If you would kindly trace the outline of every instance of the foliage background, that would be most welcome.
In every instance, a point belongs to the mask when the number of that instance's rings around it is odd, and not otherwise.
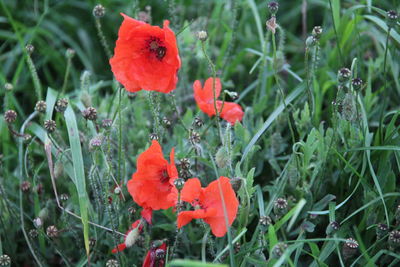
[[[240,249],[235,252],[234,260],[237,266],[292,265],[397,265],[399,258],[387,232],[377,240],[377,223],[387,223],[392,231],[399,228],[398,198],[399,194],[399,73],[400,39],[398,23],[390,32],[388,40],[385,12],[390,9],[399,10],[398,1],[340,1],[309,0],[281,1],[276,20],[283,31],[278,31],[276,61],[272,65],[273,49],[264,23],[270,18],[266,1],[244,0],[94,1],[19,1],[1,0],[0,17],[0,80],[2,84],[12,83],[14,91],[1,90],[3,112],[13,108],[19,115],[14,127],[18,129],[33,111],[38,99],[27,62],[26,44],[31,43],[36,49],[31,56],[40,78],[42,95],[51,108],[63,86],[68,62],[65,56],[66,49],[71,48],[77,53],[71,62],[65,96],[70,99],[70,119],[77,122],[83,156],[72,163],[83,167],[87,187],[77,185],[70,179],[71,163],[68,156],[74,157],[64,116],[58,113],[52,114],[58,128],[50,141],[59,144],[67,156],[53,155],[55,167],[64,167],[57,181],[58,191],[71,197],[62,205],[79,214],[81,204],[88,209],[90,221],[125,233],[131,222],[140,216],[138,212],[130,214],[128,208],[136,206],[123,186],[124,201],[114,194],[109,170],[124,185],[135,170],[136,157],[146,148],[157,121],[165,116],[172,121],[172,128],[159,127],[165,155],[175,146],[178,159],[189,157],[193,165],[191,171],[193,176],[202,178],[205,185],[216,178],[213,162],[221,143],[212,120],[200,113],[193,100],[192,84],[195,79],[204,80],[212,75],[195,34],[199,30],[207,29],[209,37],[206,48],[217,68],[225,89],[239,93],[238,101],[246,111],[244,121],[231,129],[224,124],[224,138],[232,138],[232,155],[226,168],[218,168],[219,175],[245,178],[246,184],[239,192],[241,206],[238,218],[232,228],[232,238],[246,231],[239,239]],[[32,265],[34,261],[26,240],[42,265],[84,265],[86,260],[82,223],[57,208],[49,174],[49,167],[43,144],[49,141],[42,127],[45,118],[50,118],[52,109],[48,109],[46,114],[37,116],[26,130],[33,138],[21,144],[21,139],[11,136],[3,117],[0,122],[1,139],[0,210],[0,254],[10,255],[15,266]],[[155,95],[157,117],[153,117],[146,92],[130,95],[123,91],[121,99],[115,86],[106,54],[97,35],[96,22],[92,14],[93,7],[100,2],[106,9],[106,14],[101,20],[103,33],[109,46],[113,48],[121,20],[120,11],[133,17],[150,5],[153,24],[158,25],[168,18],[178,37],[182,67],[179,73],[180,80],[175,91],[176,107],[170,95]],[[110,249],[122,241],[121,237],[91,226],[89,236],[98,240],[92,249],[92,266],[103,266],[108,259],[117,258],[123,266],[135,264],[139,266],[151,239],[175,238],[174,214],[170,211],[156,213],[155,226],[147,230],[142,243],[117,256],[111,255]],[[180,233],[175,257],[229,263],[228,239],[203,236],[208,231],[195,223]],[[96,134],[93,124],[84,120],[78,111],[88,106],[97,107],[99,119],[116,117],[112,129],[100,133],[110,138],[100,151],[90,151],[89,142]],[[354,77],[364,79],[363,89],[358,92],[351,90],[344,95],[338,94],[337,71],[342,67],[352,67]],[[305,39],[318,24],[324,29],[316,54],[310,49],[309,61],[305,61]],[[202,118],[206,123],[199,131],[203,141],[198,145],[192,145],[180,119],[187,128],[191,127],[195,116]],[[39,238],[24,237],[21,228],[21,211],[26,232],[34,228],[33,219],[46,212],[45,228],[39,230]],[[350,236],[360,244],[356,256],[344,260],[343,243]],[[273,206],[278,196],[288,199],[290,212],[279,216]],[[339,232],[328,236],[324,230],[333,219],[341,223]],[[280,241],[289,245],[282,257],[273,257],[274,246]],[[307,87],[311,87],[315,98],[315,112],[311,114],[307,103]],[[57,239],[49,238],[44,231],[51,224],[62,230]],[[274,224],[265,229],[259,223],[260,216],[272,216]],[[19,187],[23,180],[32,183],[31,192],[22,194]],[[279,80],[285,96],[292,100],[285,110],[276,76]],[[345,98],[348,105],[338,113],[333,103],[343,102]],[[215,254],[203,249],[211,243],[215,246]],[[39,195],[34,187],[43,184],[43,192]],[[294,129],[293,136],[289,128],[289,122]]]

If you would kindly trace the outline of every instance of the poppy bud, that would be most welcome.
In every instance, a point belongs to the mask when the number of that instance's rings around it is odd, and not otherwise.
[[[272,219],[268,216],[260,216],[259,223],[263,232],[265,232],[270,224],[272,224]]]
[[[313,37],[314,37],[318,40],[322,34],[323,30],[321,26],[315,26],[312,31],[312,33]]]
[[[90,107],[86,108],[86,109],[82,111],[82,116],[87,120],[95,121],[97,118],[97,110],[93,107]]]
[[[27,192],[29,191],[31,187],[31,183],[29,181],[26,181],[22,182],[22,183],[20,187],[23,192]]]
[[[150,135],[149,133],[149,138],[151,141],[155,140],[159,140],[159,136],[155,133],[151,133]]]
[[[400,231],[396,230],[389,232],[389,244],[391,247],[396,249],[396,248],[400,247]]]
[[[383,223],[379,223],[377,226],[376,230],[377,238],[377,239],[381,239],[382,238],[387,234],[388,234],[389,230],[389,228],[387,224]]]
[[[111,127],[113,122],[112,119],[103,119],[102,122],[102,127],[106,129],[110,128]]]
[[[174,183],[174,184],[178,191],[181,191],[185,183],[184,179],[180,178],[179,178],[175,180]]]
[[[35,239],[38,235],[39,234],[37,230],[35,229],[31,229],[28,234],[29,234],[30,238]]]
[[[55,131],[56,129],[56,122],[53,120],[45,120],[44,123],[44,127],[48,133],[51,133]]]
[[[205,31],[200,31],[198,32],[197,33],[197,38],[201,41],[203,42],[207,40],[208,36],[207,32]]]
[[[231,179],[230,178],[230,182],[234,191],[237,192],[238,192],[242,185],[242,178],[238,177],[236,177]]]
[[[34,47],[32,44],[27,44],[25,48],[28,54],[32,54],[33,53],[35,48]]]
[[[352,78],[352,85],[355,91],[359,91],[361,88],[363,84],[363,83],[362,79],[358,78],[354,78],[353,80]]]
[[[7,266],[11,265],[11,259],[8,255],[4,254],[0,256],[0,266]]]
[[[169,128],[171,125],[171,121],[166,117],[165,116],[162,120],[162,122],[165,127],[165,128]]]
[[[230,159],[229,158],[229,154],[226,148],[224,147],[220,147],[217,152],[215,156],[215,160],[218,167],[222,169],[226,167],[229,163]]]
[[[273,247],[272,252],[272,257],[276,259],[281,257],[284,253],[285,251],[288,247],[288,245],[284,243],[280,242],[281,243],[278,243]]]
[[[272,2],[268,3],[268,7],[269,11],[273,17],[274,16],[275,16],[279,8],[279,4],[275,1],[270,1]]]
[[[95,6],[93,10],[93,16],[97,18],[100,18],[104,16],[105,14],[105,9],[103,5],[99,4]]]
[[[309,36],[306,40],[306,48],[310,48],[315,46],[316,45],[318,40],[317,39],[317,38],[313,36]]]
[[[75,55],[75,50],[74,50],[70,48],[69,47],[66,51],[66,55],[65,53],[67,59],[72,59]]]
[[[126,237],[125,242],[124,242],[127,248],[128,248],[134,245],[138,239],[140,233],[139,228],[138,226],[130,231],[129,232]]]
[[[15,122],[15,121],[17,117],[17,113],[13,110],[7,110],[4,115],[4,118],[7,123],[10,124],[14,122]]]
[[[113,259],[109,259],[106,263],[106,267],[118,267],[120,266],[117,260]]]
[[[389,28],[394,28],[396,26],[398,19],[398,13],[396,11],[392,10],[391,10],[387,12],[387,17],[386,22]]]
[[[194,131],[191,131],[190,134],[190,138],[189,136],[190,141],[194,144],[196,143],[200,143],[201,139],[200,134]]]
[[[59,233],[58,228],[57,230],[56,226],[52,225],[48,227],[47,226],[46,232],[47,236],[51,238],[57,238]]]
[[[41,113],[45,113],[46,111],[47,105],[45,101],[41,100],[37,102],[34,109],[36,109],[34,110]]]
[[[348,81],[350,79],[351,75],[351,71],[347,68],[341,68],[338,72],[338,79],[339,83],[343,84],[344,83]]]
[[[287,211],[288,204],[286,199],[282,198],[279,198],[275,200],[274,205],[274,212],[275,214],[281,216],[279,215],[284,215]]]
[[[326,234],[329,235],[331,235],[335,233],[339,230],[340,226],[340,225],[337,221],[333,221],[331,222],[330,222],[326,230]]]
[[[5,83],[4,85],[4,89],[9,92],[11,92],[14,88],[12,84],[10,83]]]
[[[188,170],[190,167],[190,160],[187,158],[182,158],[180,161],[180,167],[185,170]]]
[[[193,123],[194,126],[198,128],[201,128],[204,124],[203,120],[199,119],[201,118],[195,117]]]
[[[342,252],[345,260],[351,258],[357,254],[359,245],[358,246],[358,242],[352,238],[348,238],[344,244],[343,243]]]
[[[60,98],[62,99],[58,99],[56,104],[55,108],[57,112],[61,112],[61,113],[65,111],[67,109],[68,105],[68,99],[64,98]]]

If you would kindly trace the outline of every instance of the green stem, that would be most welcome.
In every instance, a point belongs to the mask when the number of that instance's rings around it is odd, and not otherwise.
[[[121,108],[122,98],[122,88],[119,88],[119,100],[118,111],[119,129],[118,148],[118,181],[121,182],[122,182],[123,178],[121,174],[122,174],[122,117],[121,112],[122,106]]]
[[[61,95],[64,95],[66,88],[68,84],[68,79],[72,63],[72,61],[71,57],[68,57],[67,62],[66,70],[63,83],[61,93]]]
[[[95,23],[97,31],[98,36],[105,52],[108,58],[110,59],[112,56],[112,54],[103,32],[102,29],[100,18],[95,18]]]
[[[221,141],[222,143],[221,130],[219,119],[220,114],[218,109],[217,106],[217,100],[215,84],[216,80],[216,71],[215,66],[211,60],[206,52],[205,46],[205,42],[203,40],[201,43],[202,50],[205,57],[210,67],[212,72],[213,82],[212,86],[213,92],[213,101],[214,109],[216,114],[215,118],[218,131],[218,134]]]
[[[331,0],[329,0],[330,7],[331,11],[331,16],[336,39],[339,55],[340,63],[343,67],[344,60],[343,59],[341,48],[340,45],[340,41],[339,39],[337,30],[334,18],[333,10]]]
[[[40,81],[38,76],[36,68],[28,52],[27,57],[27,62],[30,73],[33,81],[34,87],[36,92],[37,100],[42,100],[42,93]]]

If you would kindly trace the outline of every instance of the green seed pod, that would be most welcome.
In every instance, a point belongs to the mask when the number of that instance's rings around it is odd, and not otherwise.
[[[223,168],[224,168],[228,165],[230,160],[228,155],[229,155],[226,148],[224,147],[220,147],[217,152],[215,156],[215,160],[218,167],[222,169]]]

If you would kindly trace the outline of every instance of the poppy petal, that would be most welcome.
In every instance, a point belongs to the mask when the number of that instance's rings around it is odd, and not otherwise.
[[[216,214],[216,210],[212,208],[206,210],[204,209],[200,209],[192,211],[183,211],[179,213],[177,220],[177,227],[180,228],[184,226],[189,223],[192,219],[203,219],[208,217],[209,216],[213,216]]]
[[[153,210],[150,208],[144,208],[141,213],[141,215],[151,226],[152,222],[152,216]]]
[[[201,183],[199,179],[197,178],[191,178],[186,181],[183,188],[181,192],[181,197],[182,201],[188,202],[190,203],[194,201],[195,199],[199,199],[201,192],[202,188],[201,187]]]

